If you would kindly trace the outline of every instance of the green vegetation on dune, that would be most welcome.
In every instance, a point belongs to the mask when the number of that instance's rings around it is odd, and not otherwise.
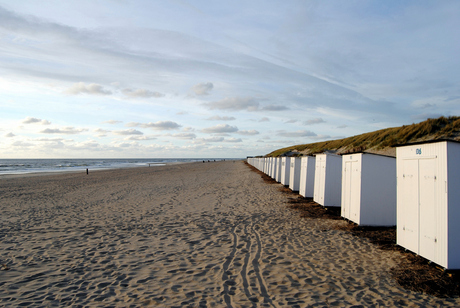
[[[284,148],[271,152],[266,156],[278,156],[289,153],[292,155],[312,154],[321,153],[328,150],[340,153],[347,153],[367,151],[372,152],[385,152],[385,150],[395,145],[429,140],[446,139],[460,140],[460,117],[454,116],[449,117],[442,117],[435,119],[431,119],[415,124],[398,127],[388,128],[341,139],[292,146]]]

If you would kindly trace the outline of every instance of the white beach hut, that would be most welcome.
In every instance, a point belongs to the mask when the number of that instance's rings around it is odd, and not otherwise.
[[[272,170],[271,175],[270,175],[272,179],[275,179],[276,177],[277,160],[277,159],[278,158],[274,157],[272,159]]]
[[[290,164],[291,158],[289,157],[282,157],[281,160],[281,184],[286,185],[284,186],[289,186],[290,172]]]
[[[438,264],[447,269],[460,269],[460,143],[455,141],[439,140],[430,142],[401,145],[396,148],[397,164],[397,244],[414,252],[429,260]]]
[[[297,192],[299,191],[300,183],[301,162],[301,158],[299,157],[292,157],[290,160],[290,172],[289,187],[292,191]]]
[[[315,170],[314,193],[313,200],[319,204],[328,207],[341,207],[341,189],[342,157],[338,155],[329,153],[325,153],[323,154],[317,154],[315,161]]]
[[[273,178],[274,166],[274,157],[270,157],[269,160],[270,160],[269,169],[269,173],[268,175],[272,178]]]
[[[373,226],[396,226],[396,159],[393,157],[378,155],[369,153],[355,153],[342,155],[342,182],[341,213],[342,217],[346,218],[360,225]]]
[[[281,157],[277,157],[277,165],[276,172],[275,177],[276,175],[275,179],[277,182],[281,182]]]
[[[314,185],[315,173],[315,156],[306,156],[301,158],[301,168],[300,175],[299,192],[300,196],[312,198],[313,196]]]

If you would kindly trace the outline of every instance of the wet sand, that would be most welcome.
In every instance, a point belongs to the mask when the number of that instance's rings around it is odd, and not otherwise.
[[[344,231],[331,229],[328,220],[302,218],[286,206],[288,197],[279,191],[279,186],[267,184],[244,163],[228,162],[197,163],[118,170],[62,174],[28,177],[0,177],[0,264],[0,307],[288,307],[409,306],[460,306],[459,298],[441,298],[405,290],[398,285],[390,275],[390,269],[399,263],[398,252],[382,250],[365,239],[356,237]]]

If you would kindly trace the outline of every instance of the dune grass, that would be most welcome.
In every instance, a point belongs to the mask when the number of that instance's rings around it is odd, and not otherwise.
[[[336,151],[340,153],[360,152],[370,150],[381,150],[395,145],[428,140],[445,139],[449,139],[460,140],[460,117],[454,116],[449,117],[442,117],[435,119],[430,119],[416,124],[406,125],[399,127],[393,127],[341,139],[305,144],[296,145],[276,150],[266,155],[276,157],[288,153],[295,155],[321,153],[327,150]]]

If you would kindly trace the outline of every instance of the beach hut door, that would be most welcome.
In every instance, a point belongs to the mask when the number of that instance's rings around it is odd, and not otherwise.
[[[436,159],[419,159],[419,177],[420,193],[419,197],[420,211],[420,255],[421,255],[430,260],[436,260],[435,255],[437,243],[436,233],[437,215],[436,188],[435,190],[436,182]]]
[[[402,228],[404,236],[404,246],[408,249],[416,253],[419,253],[419,194],[418,171],[418,159],[409,159],[407,160],[403,160],[403,176],[401,185],[402,201],[404,211],[403,215],[404,219]]]
[[[402,191],[404,197],[403,202],[405,211],[403,228],[405,236],[405,247],[417,253],[430,260],[435,260],[435,255],[437,243],[436,228],[437,217],[436,212],[437,207],[435,186],[436,184],[436,159],[409,159],[403,161],[403,187]]]
[[[316,163],[316,168],[315,172],[317,175],[315,181],[318,180],[318,183],[315,182],[315,194],[314,199],[317,200],[316,202],[322,205],[324,205],[325,184],[325,171],[326,163],[325,159],[320,161]]]
[[[352,221],[359,223],[360,203],[359,197],[360,191],[359,167],[359,163],[356,159],[356,161],[350,161],[346,162],[346,168],[345,166],[346,176],[346,185],[345,190],[346,198],[345,203],[348,216]]]
[[[343,197],[344,199],[344,217],[348,218],[348,219],[352,220],[352,215],[351,211],[352,207],[351,205],[352,201],[352,189],[353,185],[352,183],[353,179],[352,172],[352,165],[353,165],[352,161],[346,161],[345,164],[344,175],[344,179],[343,179],[345,184]]]

